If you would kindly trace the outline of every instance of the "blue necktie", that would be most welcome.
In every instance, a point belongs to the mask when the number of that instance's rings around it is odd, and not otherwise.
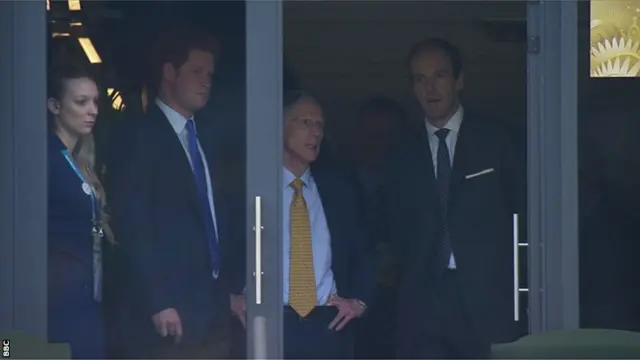
[[[206,179],[204,161],[199,150],[197,135],[194,122],[191,118],[187,120],[188,144],[188,151],[193,166],[193,170],[199,199],[202,207],[203,212],[206,235],[209,243],[210,253],[212,264],[213,276],[217,278],[220,268],[220,262],[218,250],[218,241],[209,200],[209,194]]]
[[[452,252],[450,240],[450,232],[448,226],[448,220],[447,216],[449,196],[449,188],[451,169],[451,162],[448,147],[446,143],[446,139],[451,130],[443,128],[436,131],[435,134],[439,139],[439,143],[437,153],[437,177],[436,181],[439,198],[440,213],[441,217],[440,236],[440,246],[439,257],[441,264],[444,268],[448,267]]]

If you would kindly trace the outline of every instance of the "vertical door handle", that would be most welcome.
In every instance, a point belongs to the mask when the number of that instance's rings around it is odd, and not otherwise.
[[[514,276],[513,281],[513,285],[514,293],[513,291],[514,311],[514,320],[519,322],[520,318],[519,311],[520,313],[520,292],[527,292],[530,290],[527,288],[521,288],[520,286],[519,247],[528,247],[528,242],[520,242],[519,237],[519,217],[517,213],[513,213],[513,268],[514,266],[513,272]]]
[[[513,217],[513,283],[513,289],[514,320],[519,322],[520,318],[519,311],[520,311],[519,306],[520,301],[519,300],[519,233],[518,214],[514,212]]]
[[[261,197],[256,195],[255,200],[255,224],[254,228],[255,236],[255,270],[254,274],[255,278],[255,292],[256,304],[261,305],[261,298],[262,282],[261,276],[263,273],[261,267],[261,235],[263,227],[261,223]]]

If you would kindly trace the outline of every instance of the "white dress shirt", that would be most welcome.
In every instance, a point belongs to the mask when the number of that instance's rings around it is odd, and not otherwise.
[[[449,157],[451,162],[451,166],[453,166],[455,148],[464,114],[464,108],[460,105],[457,110],[443,127],[450,130],[449,134],[445,140],[449,153]],[[429,137],[429,142],[434,170],[437,169],[437,155],[439,144],[439,139],[435,133],[439,129],[434,126],[425,119],[426,126]],[[451,269],[455,269],[456,265],[454,256],[452,251],[448,267]],[[437,176],[437,171],[435,171],[435,175]]]
[[[303,196],[306,201],[310,223],[314,270],[316,283],[316,289],[318,300],[317,305],[325,305],[331,295],[337,292],[331,265],[332,260],[331,239],[323,207],[317,187],[308,169],[300,178],[303,182]],[[283,169],[283,200],[282,204],[283,236],[283,304],[288,305],[289,298],[290,256],[290,208],[294,193],[294,189],[289,185],[296,177],[288,169]]]
[[[156,103],[161,110],[166,116],[175,132],[184,150],[193,171],[193,165],[188,148],[188,140],[187,119],[159,99],[156,99]],[[208,164],[206,158],[199,141],[198,142],[198,148],[204,164],[205,176],[208,195],[208,200],[216,233],[218,234],[215,209],[214,205],[212,188]],[[219,241],[218,236],[215,238]]]

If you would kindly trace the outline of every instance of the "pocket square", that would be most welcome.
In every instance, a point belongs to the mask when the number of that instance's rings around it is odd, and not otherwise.
[[[483,175],[493,172],[494,172],[494,168],[489,168],[473,174],[466,175],[465,178],[465,179],[469,179]]]

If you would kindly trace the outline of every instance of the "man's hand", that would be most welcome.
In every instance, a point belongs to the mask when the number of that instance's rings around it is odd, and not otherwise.
[[[230,302],[232,314],[237,317],[246,329],[246,299],[245,295],[238,295],[230,294]]]
[[[163,337],[169,336],[173,336],[176,343],[180,342],[182,337],[183,331],[181,320],[176,309],[174,308],[168,308],[152,316],[152,319],[155,326],[157,332]]]
[[[328,305],[337,307],[339,311],[337,315],[334,319],[329,325],[329,329],[339,331],[341,330],[353,319],[361,316],[364,311],[364,307],[355,299],[345,299],[340,297],[336,295],[332,295],[328,301]]]

